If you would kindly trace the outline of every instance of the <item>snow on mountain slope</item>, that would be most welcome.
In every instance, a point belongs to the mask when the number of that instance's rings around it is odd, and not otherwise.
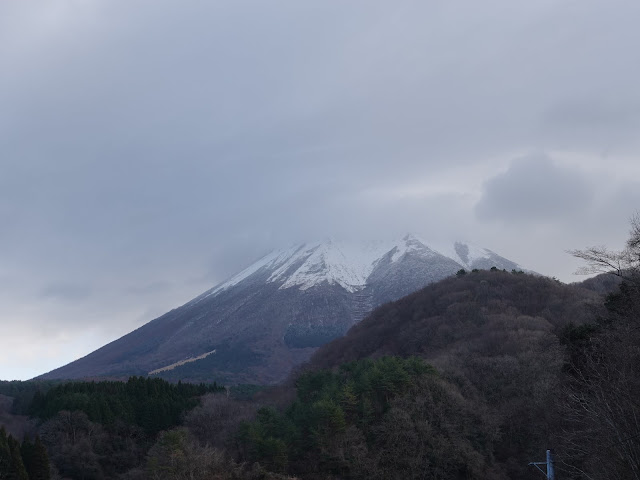
[[[364,287],[376,261],[380,258],[380,250],[386,248],[380,245],[370,244],[361,246],[336,242],[331,239],[310,249],[310,254],[302,264],[291,274],[287,276],[288,270],[284,268],[278,268],[269,278],[270,282],[285,280],[280,288],[290,288],[296,286],[303,290],[325,282],[331,285],[337,284],[352,293]]]
[[[330,285],[339,285],[347,291],[353,293],[363,289],[367,285],[369,277],[380,260],[391,253],[391,262],[396,262],[408,254],[416,255],[423,258],[429,258],[439,254],[456,262],[461,268],[472,269],[481,261],[489,262],[495,259],[503,259],[490,250],[468,243],[456,242],[434,248],[415,235],[410,234],[397,241],[351,242],[340,242],[331,239],[321,242],[297,245],[287,249],[272,252],[230,279],[202,295],[198,300],[217,294],[233,286],[258,273],[268,274],[267,283],[278,282],[281,289],[297,287],[302,291],[326,282]]]

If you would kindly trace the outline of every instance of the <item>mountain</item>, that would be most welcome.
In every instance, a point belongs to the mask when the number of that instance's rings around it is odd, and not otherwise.
[[[488,250],[463,242],[456,242],[436,249],[412,234],[394,242],[351,243],[328,241],[299,245],[271,253],[227,281],[117,340],[76,361],[41,376],[46,379],[100,377],[122,377],[130,375],[157,375],[171,380],[212,381],[231,383],[275,383],[286,377],[292,367],[307,360],[318,347],[342,335],[377,306],[404,296],[431,283],[452,275],[460,269],[522,269],[519,265]]]

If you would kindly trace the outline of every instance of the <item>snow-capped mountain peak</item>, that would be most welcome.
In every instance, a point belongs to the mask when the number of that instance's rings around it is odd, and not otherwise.
[[[320,242],[295,245],[289,248],[272,252],[238,274],[203,295],[201,299],[221,292],[255,275],[266,276],[266,283],[280,283],[279,289],[297,288],[303,290],[325,283],[331,285],[338,285],[351,293],[361,290],[367,285],[369,278],[376,267],[383,259],[391,263],[395,263],[408,256],[426,259],[440,256],[452,260],[462,268],[470,269],[480,264],[503,259],[491,251],[466,242],[457,241],[435,248],[430,246],[416,235],[409,234],[396,241],[347,242],[330,239]]]

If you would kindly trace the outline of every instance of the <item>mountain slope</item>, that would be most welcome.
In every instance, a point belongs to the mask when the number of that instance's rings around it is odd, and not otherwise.
[[[46,374],[42,378],[74,378],[106,376],[146,375],[153,371],[165,378],[178,380],[271,383],[282,380],[293,366],[307,360],[316,348],[342,335],[375,307],[408,294],[428,284],[451,275],[461,268],[469,269],[495,266],[501,269],[521,269],[518,265],[488,250],[458,242],[437,251],[415,236],[408,235],[399,241],[353,244],[330,241],[301,245],[271,253],[222,284],[81,359]]]

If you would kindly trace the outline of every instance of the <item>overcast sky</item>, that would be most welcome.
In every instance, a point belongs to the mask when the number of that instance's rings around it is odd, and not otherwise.
[[[387,238],[413,231],[428,240],[463,239],[488,248],[531,269],[570,282],[579,263],[564,251],[599,244],[621,248],[628,234],[628,219],[640,205],[640,38],[640,2],[609,0],[358,1],[38,0],[0,2],[0,379],[27,379],[80,357],[201,293],[269,251],[298,241],[325,238]]]

